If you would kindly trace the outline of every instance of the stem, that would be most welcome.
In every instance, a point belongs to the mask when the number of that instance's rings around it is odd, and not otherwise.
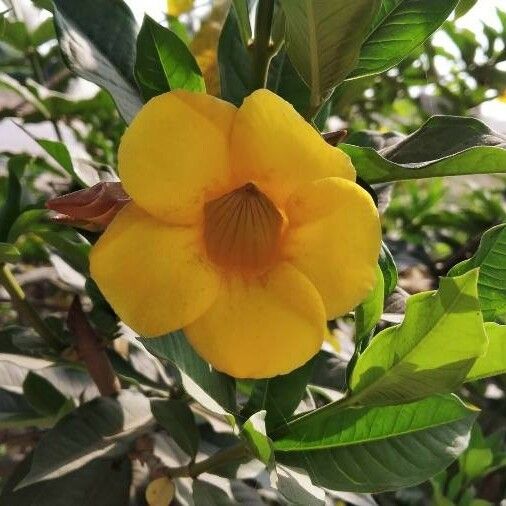
[[[76,350],[80,359],[83,361],[90,375],[102,396],[110,396],[118,394],[121,389],[121,385],[104,348],[100,341],[99,337],[91,326],[82,308],[79,297],[76,295],[70,307],[68,314],[67,324],[70,331],[76,339]]]
[[[190,477],[194,478],[203,473],[208,472],[220,466],[229,462],[241,459],[249,454],[247,447],[244,443],[239,443],[236,445],[225,449],[218,452],[206,459],[199,462],[177,468],[168,468],[167,473],[170,478],[183,477]]]
[[[45,79],[40,57],[36,47],[33,44],[30,34],[29,39],[30,46],[25,55],[31,65],[33,76],[38,83],[45,86]],[[56,120],[52,118],[48,118],[53,127],[56,136],[59,142],[63,142],[63,138],[61,130]],[[16,3],[12,0],[10,0],[11,9],[16,20],[24,23],[24,20],[16,8]]]
[[[24,292],[7,265],[0,263],[0,283],[5,289],[9,295],[13,305],[17,311],[19,316],[25,317],[35,331],[45,340],[48,345],[57,350],[61,348],[60,342],[57,336],[43,320],[34,308],[28,301]]]
[[[267,81],[269,64],[273,55],[273,48],[271,40],[271,31],[274,8],[274,0],[259,0],[257,10],[256,16],[254,40],[251,48],[253,52],[253,81],[254,89],[265,88]]]

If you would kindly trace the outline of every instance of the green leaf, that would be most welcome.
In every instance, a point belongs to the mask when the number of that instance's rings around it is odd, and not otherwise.
[[[221,97],[237,106],[241,105],[244,98],[250,94],[253,90],[253,70],[251,58],[249,52],[242,43],[237,16],[234,9],[230,9],[221,33],[218,46],[218,57],[221,91]]]
[[[98,457],[109,457],[126,454],[133,439],[153,422],[148,399],[143,395],[123,390],[118,397],[100,397],[82,405],[64,417],[48,432],[42,437],[34,451],[30,471],[20,483],[17,488],[26,487],[41,481],[58,478],[78,469]]]
[[[486,231],[482,236],[479,247],[473,256],[469,259],[454,266],[448,273],[449,276],[455,276],[460,275],[472,269],[479,267],[480,271],[478,281],[478,293],[481,307],[485,321],[492,321],[506,313],[506,224],[501,224]]]
[[[272,59],[269,72],[268,87],[270,89],[294,106],[295,109],[303,116],[307,115],[309,107],[310,93],[309,89],[295,69],[288,56],[285,49],[283,47],[273,59]]]
[[[247,442],[251,450],[255,457],[269,467],[273,464],[273,450],[271,441],[266,434],[265,420],[266,410],[253,414],[243,425],[241,434]]]
[[[41,45],[49,41],[54,39],[56,36],[53,20],[52,18],[48,18],[41,23],[34,31],[31,35],[31,44],[36,48]]]
[[[485,354],[477,359],[466,377],[466,381],[473,381],[488,377],[506,373],[506,325],[501,325],[489,322],[485,324],[485,329],[488,337],[489,343]]]
[[[372,30],[368,35],[360,51],[358,63],[348,78],[356,78],[381,73],[398,64],[440,27],[452,12],[458,0],[382,0],[380,9],[374,21]]]
[[[311,377],[315,361],[316,360],[312,359],[302,366],[288,374],[266,379],[255,381],[252,393],[241,413],[242,416],[249,417],[255,413],[262,410],[266,410],[265,422],[268,433],[276,428],[287,420],[293,413],[299,404],[305,393],[306,387],[308,382]]]
[[[313,485],[307,473],[302,469],[293,469],[284,465],[277,463],[274,471],[271,475],[271,479],[274,483],[273,484],[283,496],[291,504],[301,506],[325,506],[325,491],[317,486]]]
[[[55,417],[65,409],[69,400],[46,379],[34,372],[30,371],[23,383],[23,392],[27,400],[36,411],[42,415]]]
[[[231,377],[212,369],[209,364],[199,357],[187,341],[182,331],[177,331],[158,338],[143,338],[139,340],[150,352],[157,356],[168,360],[181,371],[183,385],[189,394],[205,407],[216,413],[223,415],[234,412],[236,407],[235,398],[235,381]]]
[[[81,236],[75,231],[68,229],[66,234],[61,230],[59,231],[41,230],[34,232],[39,237],[46,243],[50,245],[72,268],[83,275],[89,272],[89,261],[88,257],[92,246]]]
[[[355,342],[359,343],[364,339],[368,339],[368,337],[382,316],[384,303],[384,281],[382,272],[379,265],[376,270],[376,274],[377,280],[373,289],[362,303],[355,309]]]
[[[35,411],[23,396],[0,388],[0,429],[26,428],[35,426],[40,427],[46,427],[51,424],[51,420],[41,415]]]
[[[477,295],[478,270],[474,270],[459,277],[451,278],[442,278],[438,292],[424,292],[410,297],[407,301],[405,318],[402,324],[386,329],[375,336],[366,350],[358,359],[351,377],[350,387],[352,392],[349,402],[365,405],[379,405],[409,402],[437,393],[453,392],[463,382],[477,358],[485,354],[487,341]]]
[[[143,98],[146,102],[156,96],[171,90],[182,89],[198,92],[205,92],[205,84],[197,62],[184,42],[174,33],[169,29],[165,28],[146,15],[137,40],[137,52],[134,73]]]
[[[382,247],[380,252],[379,261],[379,266],[382,272],[384,281],[384,299],[386,300],[389,295],[394,291],[397,285],[398,279],[398,274],[395,262],[391,253],[385,243],[382,243]]]
[[[22,190],[19,178],[29,159],[26,155],[17,155],[9,159],[7,166],[8,173],[7,184],[7,191],[5,201],[0,207],[0,241],[5,241],[13,224],[16,220],[21,210],[21,196]]]
[[[110,93],[125,121],[130,122],[141,107],[142,103],[136,85],[133,72],[136,49],[136,38],[138,29],[132,12],[122,0],[88,0],[84,3],[78,0],[54,0],[54,19],[60,48],[67,64],[77,75],[96,84]]]
[[[468,449],[461,456],[459,460],[459,466],[462,472],[471,480],[487,474],[492,466],[494,458],[493,452],[487,441],[484,437],[478,424],[476,424],[471,433],[471,437]]]
[[[467,446],[470,429],[478,413],[454,396],[432,396],[414,403],[381,407],[341,408],[337,402],[303,416],[289,423],[282,434],[273,441],[277,461],[288,465],[306,469],[315,485],[341,491],[378,492],[402,488],[420,483],[447,467]]]
[[[351,158],[359,176],[370,184],[376,184],[401,180],[471,174],[506,173],[506,137],[491,130],[478,119],[452,116],[435,116],[430,119],[416,132],[390,147],[386,148],[379,153],[371,148],[343,144],[339,145]]]
[[[327,1],[305,0],[280,0],[286,17],[286,49],[293,64],[311,90],[311,103],[314,108],[321,105],[331,89],[344,80],[357,64],[361,46],[369,29],[380,2],[379,0],[341,0]]]
[[[249,17],[248,0],[233,0],[233,5],[236,13],[238,24],[239,30],[244,47],[248,47],[248,45],[252,37],[252,33],[250,21]]]
[[[455,9],[455,19],[457,19],[465,15],[466,14],[477,4],[477,0],[459,0],[459,1]]]
[[[0,34],[0,39],[19,51],[26,52],[30,47],[30,36],[26,24],[21,21],[14,21],[3,17],[3,22],[2,31]]]
[[[17,248],[11,244],[7,243],[0,243],[0,263],[15,263],[21,260],[21,254]]]
[[[151,403],[151,409],[154,416],[158,423],[166,430],[169,435],[187,455],[194,459],[197,453],[199,444],[199,434],[193,414],[186,402],[179,400],[153,400]]]
[[[0,72],[0,88],[7,88],[15,93],[34,107],[45,119],[49,119],[51,117],[49,111],[43,102],[26,86],[24,86],[17,80],[5,73]]]
[[[22,125],[17,126],[43,149],[57,164],[62,170],[83,187],[87,187],[92,186],[96,182],[92,176],[90,178],[89,169],[87,171],[80,167],[79,166],[75,167],[67,147],[62,142],[45,139],[38,139],[28,130]]]
[[[76,505],[111,506],[122,506],[128,504],[131,478],[132,477],[131,464],[128,458],[116,459],[96,459],[79,469],[61,478],[38,483],[20,490],[13,491],[17,485],[29,472],[33,457],[29,455],[19,464],[3,486],[0,498],[0,506],[63,506]]]

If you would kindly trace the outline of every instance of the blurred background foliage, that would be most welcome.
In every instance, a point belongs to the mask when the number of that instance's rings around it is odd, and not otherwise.
[[[86,293],[93,304],[92,319],[108,341],[118,335],[115,320],[93,285],[83,283],[88,245],[81,241],[81,235],[69,228],[56,234],[43,209],[46,199],[79,188],[78,179],[94,182],[114,179],[117,147],[125,126],[108,94],[73,76],[63,62],[56,40],[51,15],[51,3],[46,0],[12,2],[4,0],[0,5],[0,202],[19,195],[18,216],[0,216],[0,234],[10,229],[9,242],[18,237],[17,246],[23,261],[17,265],[17,275],[28,296],[47,318],[46,323],[56,330],[63,356],[71,349],[63,320],[74,293]],[[400,64],[382,75],[347,81],[336,89],[329,104],[331,114],[325,130],[347,129],[347,142],[368,146],[372,139],[357,133],[369,129],[385,133],[376,148],[388,145],[389,139],[412,133],[434,114],[489,116],[499,131],[506,133],[506,10],[494,9],[488,0],[462,0],[456,14],[442,28]],[[438,277],[475,251],[482,233],[490,227],[506,221],[506,179],[500,175],[398,183],[381,189],[381,195],[390,202],[383,215],[384,234],[400,271],[400,288],[390,303],[393,314],[405,295],[436,287]],[[467,452],[448,470],[422,486],[384,495],[334,498],[335,503],[420,505],[425,504],[476,506],[499,503],[505,496],[506,484],[504,473],[506,450],[503,431],[506,419],[505,376],[466,385],[463,395],[485,409]],[[156,19],[167,24],[190,45],[201,67],[210,93],[218,94],[217,40],[229,5],[225,0],[169,0],[165,13],[161,4],[153,11]],[[110,355],[122,377],[146,385],[159,386],[159,375],[130,345],[116,341]],[[38,436],[20,430],[18,440],[0,430],[0,478],[3,486],[15,463],[30,450]],[[5,294],[0,290],[0,323],[13,334],[17,321]],[[18,345],[45,347],[36,336],[19,333],[14,337]],[[343,320],[335,331],[341,349],[350,335],[349,321]],[[494,23],[482,20],[484,12],[493,13]],[[133,9],[144,10],[143,2],[130,2]],[[60,143],[64,142],[72,154],[72,161]],[[472,29],[462,20],[473,18]],[[93,243],[93,232],[83,234]],[[276,500],[267,496],[263,500],[274,504]]]

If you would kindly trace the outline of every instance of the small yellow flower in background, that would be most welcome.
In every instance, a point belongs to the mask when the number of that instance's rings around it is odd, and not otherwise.
[[[307,362],[319,350],[326,333],[326,320],[345,314],[362,301],[374,285],[381,238],[379,215],[369,194],[355,183],[355,171],[348,156],[330,145],[286,102],[268,90],[257,90],[239,108],[209,95],[175,91],[156,97],[147,103],[126,131],[119,148],[119,170],[123,186],[134,200],[121,210],[94,247],[90,259],[92,276],[121,319],[143,336],[156,336],[182,328],[196,351],[215,368],[236,377],[261,378],[287,373]]]
[[[167,13],[172,16],[176,17],[187,12],[192,9],[195,0],[167,0]]]
[[[148,506],[169,506],[174,497],[175,491],[174,483],[168,477],[160,477],[150,482],[147,487],[145,495]]]

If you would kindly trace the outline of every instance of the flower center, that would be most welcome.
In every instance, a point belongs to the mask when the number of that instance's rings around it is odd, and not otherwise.
[[[274,203],[251,182],[242,187],[211,201],[207,202],[204,207],[204,236],[208,257],[217,264],[228,269],[249,273],[256,273],[265,269],[274,261],[279,248],[284,221],[283,216]]]

